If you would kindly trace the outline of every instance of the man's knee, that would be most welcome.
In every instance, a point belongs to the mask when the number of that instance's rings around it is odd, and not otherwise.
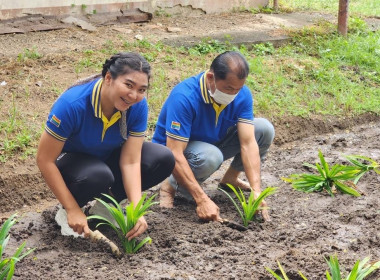
[[[255,132],[255,137],[257,142],[259,146],[270,146],[275,136],[275,131],[274,127],[271,122],[270,123],[267,119],[261,118],[257,118],[254,120]]]
[[[217,170],[218,170],[221,165],[223,162],[223,155],[221,151],[216,147],[215,148],[209,149],[197,166],[192,167],[195,176],[197,180],[203,181],[206,179]]]

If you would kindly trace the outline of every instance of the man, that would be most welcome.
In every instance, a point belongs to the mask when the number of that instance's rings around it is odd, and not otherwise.
[[[197,205],[196,211],[200,219],[217,221],[221,220],[218,206],[209,198],[200,185],[205,180],[220,167],[224,160],[234,157],[220,184],[229,183],[243,190],[253,190],[256,198],[261,194],[260,165],[274,137],[274,129],[271,123],[265,119],[259,118],[254,119],[253,110],[253,99],[250,90],[244,85],[249,72],[249,67],[245,58],[238,52],[228,51],[217,56],[211,64],[210,70],[187,79],[175,86],[166,101],[160,113],[152,142],[163,144],[172,150],[176,163],[172,175],[161,185],[160,194],[160,203],[161,207],[173,208],[175,192],[179,191],[186,196],[194,199]],[[262,212],[263,220],[270,220],[268,212],[265,208]],[[249,182],[242,181],[238,176],[243,170]],[[261,207],[266,207],[266,202],[262,201]]]

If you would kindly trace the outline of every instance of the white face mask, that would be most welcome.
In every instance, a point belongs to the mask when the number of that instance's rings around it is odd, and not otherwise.
[[[233,95],[224,93],[216,88],[216,83],[215,86],[215,92],[213,93],[212,94],[210,90],[208,91],[210,95],[215,101],[216,102],[220,104],[227,105],[231,103],[234,100],[238,93],[234,94]]]

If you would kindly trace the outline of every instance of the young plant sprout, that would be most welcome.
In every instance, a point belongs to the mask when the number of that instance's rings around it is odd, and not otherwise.
[[[153,205],[158,203],[152,201],[156,195],[152,196],[145,202],[146,194],[145,192],[142,197],[135,207],[133,203],[128,204],[125,208],[126,215],[124,215],[123,210],[119,203],[112,197],[106,194],[103,194],[105,197],[112,201],[114,207],[111,206],[106,202],[98,198],[95,199],[104,205],[117,223],[116,227],[113,222],[101,216],[97,215],[93,215],[88,217],[88,219],[98,219],[104,221],[97,224],[96,228],[101,225],[106,225],[112,228],[117,234],[122,244],[124,251],[129,254],[135,253],[147,242],[151,243],[151,239],[149,236],[145,238],[139,243],[137,243],[136,239],[128,240],[125,235],[136,225],[138,219],[149,212],[148,209]]]
[[[358,169],[347,166],[336,164],[330,168],[325,159],[321,151],[319,153],[320,163],[316,163],[316,166],[306,163],[304,165],[312,168],[317,170],[319,173],[318,175],[310,174],[293,174],[288,178],[281,178],[285,181],[291,183],[294,189],[308,193],[313,192],[319,192],[325,190],[332,196],[334,196],[333,193],[334,188],[339,191],[343,193],[349,194],[357,197],[361,195],[356,189],[355,184],[350,181],[357,176],[360,171]]]
[[[218,189],[225,193],[232,202],[237,210],[242,220],[245,227],[247,227],[249,222],[253,220],[256,211],[260,210],[260,204],[266,197],[275,193],[277,188],[272,187],[268,187],[258,196],[256,200],[254,198],[254,193],[255,192],[251,191],[248,199],[246,199],[241,189],[239,188],[240,194],[232,184],[226,184],[234,193],[238,199],[241,205],[242,211],[232,196],[226,191],[220,188]]]
[[[15,266],[17,262],[21,260],[35,250],[35,248],[27,251],[23,253],[24,248],[26,244],[26,241],[21,244],[13,255],[12,257],[6,258],[3,257],[4,250],[6,247],[10,238],[9,232],[11,228],[16,222],[15,218],[17,214],[13,214],[12,216],[7,219],[0,229],[0,279],[4,279],[9,280],[13,277],[15,270]]]
[[[355,185],[363,175],[367,172],[368,172],[372,170],[378,174],[380,174],[380,164],[374,160],[370,158],[365,156],[355,155],[347,155],[349,156],[345,156],[352,165],[353,163],[354,168],[358,169],[360,171],[359,172],[353,181]],[[367,161],[370,164],[366,164]]]
[[[282,267],[279,261],[277,261],[278,265],[282,275],[282,277],[271,269],[267,267],[266,266],[266,270],[272,274],[277,280],[289,280],[289,279],[286,273]],[[299,275],[305,280],[309,280],[302,274],[299,270]]]
[[[362,280],[371,274],[376,270],[380,268],[380,261],[372,264],[366,265],[370,258],[367,257],[360,261],[358,260],[355,264],[353,268],[347,277],[343,277],[342,278],[338,260],[336,256],[330,256],[330,260],[326,260],[330,269],[331,274],[326,270],[326,280]],[[289,279],[281,265],[279,261],[277,261],[280,271],[281,271],[282,277],[266,266],[266,270],[272,274],[277,280],[289,280]],[[300,271],[299,273],[303,280],[308,280]]]
[[[326,260],[329,266],[331,272],[331,276],[327,270],[326,272],[326,276],[327,280],[362,280],[364,279],[371,274],[371,273],[380,268],[380,261],[377,262],[369,265],[366,265],[370,258],[368,257],[367,257],[360,261],[358,260],[349,274],[346,278],[342,278],[338,260],[336,256],[330,256],[330,260]]]

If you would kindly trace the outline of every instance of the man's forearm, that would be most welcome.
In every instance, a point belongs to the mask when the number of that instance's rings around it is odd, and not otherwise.
[[[201,203],[200,202],[208,197],[197,181],[185,157],[179,159],[178,160],[176,156],[176,162],[175,167],[173,171],[173,175],[177,181],[179,185],[180,185],[186,189],[192,196],[197,204]]]
[[[242,146],[241,151],[241,155],[242,161],[246,176],[249,182],[251,187],[254,191],[259,192],[261,191],[261,180],[260,165],[261,167],[259,152],[257,144],[256,145],[252,144],[247,146]]]

